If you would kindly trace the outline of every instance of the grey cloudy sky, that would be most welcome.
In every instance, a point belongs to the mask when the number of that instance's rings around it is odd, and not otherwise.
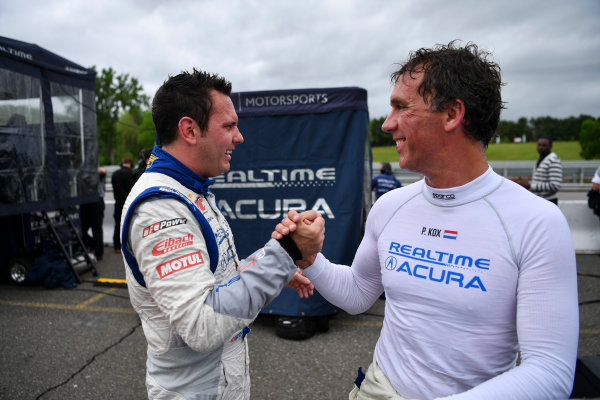
[[[97,0],[0,0],[0,35],[36,44],[86,67],[111,68],[138,78],[150,97],[168,76],[194,67],[221,74],[231,80],[236,91],[357,86],[367,89],[370,117],[375,118],[387,115],[391,88],[389,77],[397,62],[405,60],[409,51],[457,39],[474,42],[493,53],[503,72],[503,98],[508,104],[501,118],[515,121],[520,117],[535,117],[548,115],[559,118],[584,114],[600,117],[600,0],[453,0],[261,0],[227,0],[217,1],[195,0]]]

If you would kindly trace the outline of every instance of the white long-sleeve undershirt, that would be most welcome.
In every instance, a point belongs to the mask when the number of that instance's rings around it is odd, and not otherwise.
[[[453,399],[541,399],[568,398],[572,387],[576,359],[579,327],[575,254],[568,225],[558,207],[494,173],[490,168],[484,175],[461,187],[440,190],[429,187],[422,181],[388,193],[376,202],[368,217],[365,234],[351,267],[332,264],[321,255],[305,272],[325,299],[350,313],[365,312],[385,289],[386,295],[385,316],[382,331],[375,350],[376,360],[400,395],[409,398],[427,399],[448,396]],[[522,363],[516,365],[517,355],[520,350]]]

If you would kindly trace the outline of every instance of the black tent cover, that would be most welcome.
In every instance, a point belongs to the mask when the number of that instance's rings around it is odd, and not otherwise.
[[[0,217],[36,211],[52,210],[94,201],[98,199],[97,148],[95,101],[95,71],[88,69],[36,45],[0,36]]]

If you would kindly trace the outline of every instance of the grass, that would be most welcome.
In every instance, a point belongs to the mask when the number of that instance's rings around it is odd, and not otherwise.
[[[510,143],[490,144],[486,152],[486,155],[489,161],[520,160],[537,160],[539,156],[536,149],[536,142],[529,142],[527,143]],[[564,161],[578,161],[583,160],[579,154],[581,150],[579,143],[574,141],[566,142],[554,141],[552,150]],[[386,146],[382,147],[373,147],[372,149],[374,162],[384,162],[382,161],[394,162],[398,161],[398,155],[394,146]]]

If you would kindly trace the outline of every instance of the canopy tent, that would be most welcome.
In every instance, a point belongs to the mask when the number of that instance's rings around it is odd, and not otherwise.
[[[4,227],[0,233],[0,264],[14,283],[23,283],[27,278],[27,271],[34,265],[37,258],[60,248],[65,260],[76,276],[75,266],[83,263],[93,269],[93,263],[76,230],[78,223],[78,211],[72,206],[99,201],[95,99],[95,72],[59,56],[36,45],[0,36],[0,223]],[[54,273],[54,265],[49,265],[45,272]]]
[[[95,103],[95,72],[35,45],[0,36],[0,217],[39,211],[53,210],[97,200],[98,167]]]

